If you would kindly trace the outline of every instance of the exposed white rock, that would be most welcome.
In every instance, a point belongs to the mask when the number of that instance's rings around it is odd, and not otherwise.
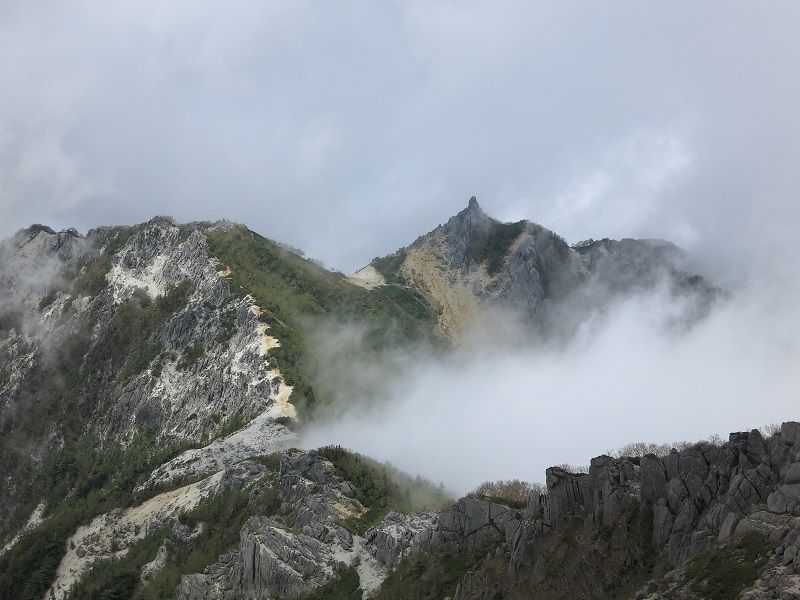
[[[201,448],[188,450],[155,469],[146,482],[139,487],[137,491],[169,484],[174,481],[189,477],[201,477],[230,467],[243,460],[274,452],[289,447],[296,438],[295,434],[282,425],[273,422],[273,417],[268,413],[263,413],[251,421],[247,427]]]
[[[430,541],[432,532],[437,524],[438,515],[432,511],[421,511],[409,515],[393,512],[387,514],[383,521],[366,532],[364,536],[364,541],[367,551],[381,564],[390,569],[395,567],[405,558],[421,548],[425,544]]]
[[[16,534],[0,551],[0,556],[1,556],[14,546],[19,539],[26,531],[35,527],[41,523],[43,519],[43,515],[45,506],[43,502],[35,507],[27,522],[25,524]]]
[[[385,284],[386,282],[383,276],[374,266],[370,264],[358,270],[347,278],[350,282],[366,289],[371,289]]]
[[[255,598],[291,597],[327,583],[344,568],[355,567],[365,597],[372,595],[390,572],[373,554],[363,538],[353,535],[339,525],[342,520],[363,514],[366,510],[352,495],[355,491],[351,484],[342,480],[331,463],[315,452],[289,452],[282,457],[279,481],[279,493],[284,505],[281,517],[256,516],[249,519],[241,530],[239,545],[234,551],[223,555],[202,573],[184,576],[176,592],[178,600],[231,600],[242,597]]]
[[[166,545],[162,544],[157,551],[156,557],[151,561],[143,566],[142,569],[140,578],[142,582],[146,584],[151,577],[163,569],[167,562],[169,555]]]
[[[218,472],[200,481],[159,494],[136,506],[118,509],[94,518],[91,522],[78,528],[68,541],[66,553],[59,566],[55,580],[48,594],[56,599],[64,598],[73,584],[97,561],[114,556],[124,556],[132,543],[142,539],[151,532],[165,525],[174,526],[179,515],[192,509],[205,499],[232,487],[239,488],[248,482],[263,477],[267,470],[259,464],[243,463],[228,470]]]
[[[258,320],[259,309],[250,298],[231,297],[225,277],[229,275],[210,254],[204,234],[197,230],[187,232],[167,220],[157,218],[136,232],[116,255],[109,277],[112,301],[118,304],[140,289],[155,297],[184,281],[189,281],[194,289],[187,306],[156,332],[155,338],[173,360],[160,359],[160,371],[156,377],[148,369],[135,377],[122,389],[103,426],[103,434],[129,437],[143,427],[153,427],[166,437],[197,439],[219,428],[221,417],[237,415],[248,417],[265,414],[273,418],[296,415],[290,401],[291,387],[285,385],[278,370],[269,364],[267,352],[278,343],[269,335],[267,326]],[[270,426],[264,418],[246,435],[248,448],[260,441],[266,442],[260,453],[276,450],[275,439],[286,432],[278,428],[273,436],[262,432]],[[203,355],[190,368],[179,368],[179,358],[187,347],[203,348]],[[206,453],[217,457],[230,446],[217,444]],[[231,459],[220,463],[226,465],[254,454],[235,452]],[[231,332],[222,326],[223,318],[232,319],[236,330]]]
[[[50,594],[57,600],[64,597],[70,588],[96,561],[106,558],[125,555],[132,543],[145,537],[149,531],[174,521],[180,514],[193,508],[202,500],[219,489],[223,476],[221,471],[206,479],[156,496],[135,507],[117,510],[96,517],[89,523],[80,527],[68,540],[66,553],[59,566],[54,583],[50,589]]]

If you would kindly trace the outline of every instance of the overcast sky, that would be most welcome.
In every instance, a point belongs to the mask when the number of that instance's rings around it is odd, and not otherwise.
[[[800,179],[800,2],[413,2],[161,2],[37,2],[4,0],[0,10],[0,236],[32,222],[78,227],[143,221],[160,212],[183,220],[228,218],[298,247],[345,272],[407,243],[461,209],[474,193],[489,213],[504,219],[531,218],[575,241],[588,237],[658,236],[675,240],[715,268],[750,261],[756,243],[769,236],[796,248]]]

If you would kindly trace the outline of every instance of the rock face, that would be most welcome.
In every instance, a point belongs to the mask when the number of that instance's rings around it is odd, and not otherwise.
[[[569,335],[588,313],[624,293],[651,290],[664,282],[671,292],[688,300],[686,318],[692,320],[705,313],[718,292],[700,277],[688,275],[682,271],[683,254],[674,244],[660,240],[590,240],[571,247],[555,233],[533,222],[501,223],[487,216],[473,196],[466,208],[442,225],[391,255],[374,260],[350,279],[356,284],[371,287],[396,284],[410,285],[440,309],[439,327],[456,339],[483,308],[495,306],[513,310],[547,334]]]
[[[73,230],[58,232],[37,225],[0,244],[0,430],[4,439],[44,437],[32,457],[32,468],[62,444],[61,436],[77,436],[87,432],[102,442],[126,444],[143,431],[153,432],[158,446],[181,440],[200,441],[216,434],[228,421],[258,419],[249,430],[204,448],[200,454],[177,459],[154,477],[160,485],[181,477],[204,477],[244,459],[285,447],[293,435],[275,419],[294,417],[294,408],[288,400],[291,391],[267,357],[268,350],[279,345],[258,317],[260,310],[250,299],[232,294],[224,272],[209,250],[205,234],[234,226],[227,223],[178,225],[162,216],[131,228],[98,228],[83,237]],[[35,432],[19,420],[28,403],[40,404],[65,392],[47,385],[73,375],[82,387],[79,419],[85,419],[85,430],[64,432],[59,422],[32,424],[44,430]],[[20,481],[7,478],[0,494],[0,519],[13,510]],[[14,454],[14,449],[0,441],[0,454]]]
[[[204,500],[230,489],[240,489],[249,482],[264,476],[265,470],[260,464],[244,462],[229,470],[219,472],[203,480],[157,495],[134,507],[116,510],[97,517],[77,530],[67,542],[67,551],[59,566],[55,580],[47,597],[59,599],[67,596],[71,586],[98,561],[124,555],[132,544],[144,538],[147,534],[164,526],[179,526],[178,517]],[[166,560],[166,550],[159,549],[157,556],[142,570],[141,577],[146,579],[162,568]]]
[[[364,536],[364,544],[366,548],[381,564],[390,569],[394,568],[404,559],[422,550],[430,542],[439,517],[435,512],[425,511],[407,515],[390,511],[379,525],[368,530]]]
[[[563,551],[564,529],[578,525],[587,538],[603,544],[602,548],[587,548],[588,556],[611,555],[624,549],[630,565],[612,581],[600,585],[616,585],[636,570],[629,549],[644,543],[654,555],[662,554],[673,569],[671,578],[649,582],[635,598],[701,598],[686,566],[703,551],[718,552],[752,534],[778,549],[759,555],[755,564],[762,567],[744,598],[792,598],[800,589],[800,569],[796,565],[800,520],[797,485],[792,482],[798,446],[796,423],[785,423],[779,432],[766,439],[756,430],[731,434],[728,442],[721,445],[703,443],[660,457],[650,455],[637,460],[604,456],[592,459],[588,474],[571,473],[559,468],[547,469],[547,494],[530,498],[528,509],[506,536],[498,535],[498,555],[467,574],[453,597],[458,600],[493,597],[497,593],[515,597],[523,590],[556,589],[557,581],[548,578],[556,567],[554,556]],[[640,531],[649,533],[647,539],[624,539],[635,522]],[[579,589],[565,579],[560,590]],[[496,575],[498,568],[506,571],[502,578]]]
[[[353,566],[357,569],[363,590],[368,593],[374,591],[385,577],[387,570],[375,556],[384,554],[378,544],[376,535],[354,536],[339,524],[342,520],[362,514],[367,510],[354,498],[355,486],[338,476],[332,464],[315,452],[292,451],[283,455],[281,459],[278,486],[282,507],[280,517],[259,516],[250,518],[241,530],[239,546],[233,552],[222,556],[202,573],[184,576],[175,593],[176,598],[184,600],[278,597],[294,597],[328,582],[342,569]]]
[[[434,543],[451,542],[458,541],[473,546],[484,546],[493,542],[503,542],[514,538],[522,524],[522,516],[520,512],[491,501],[466,497],[461,499],[450,509],[440,514],[433,537]]]
[[[105,413],[96,415],[96,426],[106,439],[128,438],[136,429],[151,428],[171,437],[198,437],[214,431],[223,416],[260,414],[274,404],[279,392],[278,374],[268,364],[264,356],[272,343],[263,324],[257,319],[258,307],[231,294],[224,276],[218,273],[203,233],[227,224],[178,226],[166,218],[157,218],[140,226],[114,231],[107,229],[92,230],[84,239],[73,231],[57,233],[44,229],[22,231],[3,245],[0,274],[6,307],[13,305],[12,315],[18,315],[12,344],[4,344],[7,348],[0,370],[15,374],[25,370],[17,363],[41,353],[42,341],[51,337],[64,337],[81,324],[92,325],[94,341],[103,341],[125,302],[137,295],[152,303],[177,286],[186,285],[188,293],[184,303],[155,327],[146,340],[149,348],[156,348],[149,365],[123,380],[118,376],[103,385],[115,388],[114,401]],[[78,267],[79,259],[98,255],[111,264],[95,296],[69,296],[68,291],[59,291],[61,280]],[[202,348],[202,354],[191,361],[180,359],[189,348]],[[49,306],[38,307],[48,293],[53,295]],[[13,401],[13,392],[6,384],[3,396]],[[121,246],[112,253],[110,245]]]
[[[580,508],[585,510],[589,521],[606,527],[616,520],[625,501],[630,498],[653,508],[653,550],[667,548],[672,564],[680,564],[700,550],[727,539],[735,533],[740,522],[763,506],[772,513],[793,515],[797,508],[795,486],[783,484],[788,458],[794,449],[792,437],[781,433],[765,441],[757,429],[750,432],[731,434],[729,441],[721,446],[702,444],[673,453],[663,458],[644,456],[638,465],[626,459],[614,459],[604,456],[592,460],[589,474],[571,474],[559,469],[547,469],[548,494],[540,499],[541,531],[547,531],[565,515]],[[783,431],[791,430],[794,424],[786,423]]]
[[[257,320],[257,308],[247,301],[232,297],[223,276],[217,271],[202,232],[197,230],[188,232],[160,220],[137,231],[117,254],[109,276],[110,289],[106,292],[116,305],[137,290],[146,290],[151,297],[163,295],[169,287],[188,281],[192,287],[192,293],[185,308],[169,320],[152,336],[153,342],[179,357],[188,348],[202,347],[204,353],[189,366],[165,361],[157,378],[151,370],[131,379],[121,390],[110,412],[105,416],[102,425],[107,435],[124,436],[130,426],[147,427],[198,437],[219,427],[213,416],[259,415],[274,405],[279,393],[278,373],[268,365],[265,356],[270,343],[264,325]],[[274,417],[285,416],[277,411]]]

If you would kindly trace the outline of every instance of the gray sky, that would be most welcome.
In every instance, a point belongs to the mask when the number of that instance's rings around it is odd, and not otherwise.
[[[796,2],[370,2],[40,2],[4,1],[0,13],[0,235],[35,221],[84,229],[97,224],[138,222],[162,212],[183,220],[229,218],[299,247],[333,267],[347,271],[414,239],[464,206],[469,195],[478,195],[486,211],[503,219],[532,218],[574,241],[587,237],[657,236],[673,239],[714,267],[746,264],[765,235],[792,244],[798,215],[800,128],[800,5]]]

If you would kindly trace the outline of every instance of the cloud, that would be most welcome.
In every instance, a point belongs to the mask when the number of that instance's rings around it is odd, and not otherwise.
[[[800,340],[798,310],[764,294],[744,294],[717,308],[708,319],[686,333],[664,326],[682,310],[673,297],[658,292],[628,298],[584,323],[580,332],[565,349],[555,349],[533,342],[508,349],[504,334],[483,329],[477,343],[460,349],[454,356],[415,355],[413,363],[395,371],[389,362],[382,375],[384,397],[359,404],[359,387],[351,373],[343,382],[341,394],[350,394],[350,410],[337,418],[312,426],[304,435],[305,445],[341,444],[447,485],[462,494],[485,480],[515,477],[531,481],[543,481],[546,467],[564,463],[587,464],[590,458],[635,441],[658,442],[692,441],[780,421],[797,419],[797,391],[800,387]],[[375,378],[376,364],[371,364],[370,377]]]
[[[743,2],[673,3],[655,8],[628,2],[556,4],[451,2],[353,3],[337,8],[302,2],[172,3],[112,3],[84,0],[66,7],[7,1],[0,10],[0,49],[10,58],[0,66],[0,163],[2,235],[35,220],[85,229],[95,224],[142,221],[157,213],[171,213],[181,220],[228,217],[307,251],[339,269],[349,270],[414,239],[460,209],[469,195],[478,194],[488,212],[510,218],[531,217],[575,240],[609,235],[673,237],[705,257],[708,268],[723,269],[731,255],[725,241],[743,235],[745,247],[759,237],[749,226],[766,202],[784,219],[795,216],[800,130],[795,107],[800,104],[799,57],[794,50],[800,27],[800,7],[790,1],[758,5]]]

